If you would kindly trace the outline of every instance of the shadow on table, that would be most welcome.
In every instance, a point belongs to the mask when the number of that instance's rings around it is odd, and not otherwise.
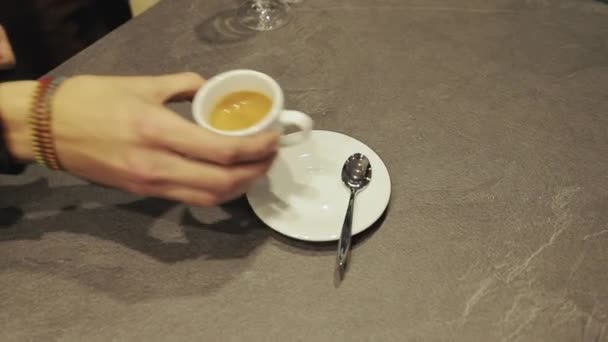
[[[23,211],[19,208],[12,206],[0,208],[0,229],[6,229],[10,228],[13,224],[17,223],[21,219],[22,219],[24,215]]]
[[[0,252],[4,257],[0,259],[0,266],[8,277],[13,271],[18,275],[25,271],[31,274],[55,278],[59,277],[105,293],[124,302],[134,303],[148,300],[189,296],[200,296],[215,291],[247,271],[254,259],[247,257],[269,238],[267,231],[251,212],[244,200],[238,200],[216,208],[190,208],[176,202],[153,198],[140,198],[117,190],[91,185],[74,185],[51,188],[46,180],[42,179],[27,184],[0,186],[0,208],[4,208],[0,228]],[[10,241],[33,241],[29,243],[10,244]],[[95,239],[82,238],[84,234]],[[56,282],[52,282],[52,286],[61,286]]]
[[[236,9],[232,9],[219,12],[207,19],[196,27],[195,30],[196,36],[202,41],[213,44],[226,44],[239,42],[253,37],[257,32],[249,29],[248,29],[239,24],[236,18],[237,13]]]
[[[269,237],[273,237],[282,249],[301,254],[335,253],[337,242],[307,242],[293,239],[269,229],[255,215],[244,198],[226,204],[218,208],[182,208],[182,203],[156,198],[141,198],[114,189],[85,184],[50,188],[46,180],[41,179],[24,185],[0,186],[0,241],[23,240],[40,240],[46,233],[65,232],[88,235],[115,242],[149,256],[163,263],[172,263],[204,256],[208,259],[227,259],[244,257]],[[166,224],[180,227],[184,238],[178,242],[166,241],[151,235],[151,229],[159,220]],[[389,208],[369,229],[353,237],[353,249],[372,236],[381,227]],[[182,211],[179,220],[162,218],[166,213],[177,208]],[[26,214],[21,207],[32,207]]]
[[[191,209],[183,209],[178,223],[162,218],[167,212],[182,205],[172,201],[153,198],[139,198],[116,190],[90,185],[79,185],[50,188],[46,180],[39,180],[32,183],[21,185],[0,187],[0,241],[21,240],[39,240],[46,234],[54,232],[65,232],[90,235],[104,240],[113,241],[142,253],[164,263],[172,263],[202,257],[209,259],[227,259],[244,257],[259,245],[268,237],[260,222],[250,219],[253,215],[243,199],[221,206],[222,217],[211,223],[204,223],[196,219]],[[164,241],[151,235],[150,231],[154,224],[164,220],[165,225],[181,227],[183,237],[178,242]],[[34,207],[24,213],[23,206]],[[94,203],[92,207],[82,206],[88,203]]]
[[[271,236],[268,229],[254,215],[244,198],[217,208],[189,208],[172,201],[152,198],[140,198],[117,190],[91,185],[74,185],[51,188],[45,178],[25,184],[0,186],[0,208],[4,208],[0,222],[0,249],[5,257],[0,260],[0,266],[9,274],[14,271],[64,278],[108,294],[122,301],[133,303],[152,299],[202,295],[215,291],[247,271],[254,258],[248,257]],[[275,234],[277,240],[285,242],[287,246],[298,246],[303,249],[294,251],[335,251],[335,247],[300,244]],[[32,240],[32,244],[11,244],[7,242]],[[91,236],[95,239],[70,236],[70,234]],[[363,240],[371,233],[366,233],[356,239]],[[69,233],[55,235],[45,238],[49,233]],[[37,240],[45,240],[40,245]]]

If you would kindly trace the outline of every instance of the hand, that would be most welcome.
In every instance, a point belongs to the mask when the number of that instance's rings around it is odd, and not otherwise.
[[[13,68],[15,66],[16,62],[15,56],[7,34],[3,27],[0,24],[0,70],[4,70]]]
[[[277,151],[278,133],[265,133],[257,136],[241,138],[218,135],[202,128],[184,119],[164,106],[165,102],[176,98],[191,97],[204,82],[200,76],[190,73],[151,77],[123,77],[79,76],[66,80],[57,91],[52,104],[53,112],[52,127],[59,159],[68,172],[99,183],[124,189],[137,194],[164,197],[202,206],[215,205],[241,196],[253,181],[267,172]],[[17,103],[9,100],[20,93],[31,92],[35,84],[31,82],[20,82],[0,90],[0,105],[7,101],[14,104],[3,109],[8,118],[7,122],[9,147],[18,158],[31,160],[33,156],[27,136],[26,118],[28,100]],[[22,112],[20,120],[14,119],[20,116],[9,114]]]

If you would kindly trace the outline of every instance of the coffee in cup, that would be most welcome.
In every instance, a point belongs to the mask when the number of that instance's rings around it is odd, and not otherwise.
[[[237,91],[224,96],[213,108],[209,118],[210,125],[216,129],[230,131],[236,131],[248,128],[254,126],[263,120],[270,112],[272,105],[272,100],[263,94],[253,91]]]
[[[313,120],[307,115],[298,111],[284,109],[284,96],[281,88],[273,78],[261,72],[250,70],[232,70],[215,76],[206,82],[196,94],[192,104],[193,119],[201,126],[219,134],[234,136],[246,136],[260,133],[270,129],[274,129],[283,132],[286,126],[296,126],[300,131],[281,137],[281,145],[290,145],[298,143],[307,138],[313,126]]]

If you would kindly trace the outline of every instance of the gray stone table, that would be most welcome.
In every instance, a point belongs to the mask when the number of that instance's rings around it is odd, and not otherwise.
[[[312,114],[318,128],[344,132],[366,142],[382,156],[394,179],[391,205],[383,220],[356,242],[350,274],[338,288],[332,278],[336,246],[302,244],[283,237],[263,226],[243,201],[212,209],[197,209],[162,200],[136,197],[119,191],[97,187],[71,177],[33,167],[20,177],[0,177],[0,206],[4,208],[0,233],[0,341],[608,341],[608,5],[590,0],[372,0],[306,0],[294,8],[292,22],[281,30],[255,35],[234,30],[230,23],[232,0],[166,0],[53,71],[57,74],[155,74],[192,69],[208,76],[233,68],[254,68],[271,74],[284,86],[289,106]],[[172,107],[187,117],[188,103]]]

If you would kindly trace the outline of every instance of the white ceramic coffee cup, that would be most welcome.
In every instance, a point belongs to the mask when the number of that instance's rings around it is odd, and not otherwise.
[[[220,134],[232,136],[245,136],[257,134],[270,129],[274,129],[283,132],[286,126],[297,126],[301,131],[287,135],[281,136],[281,145],[290,145],[298,143],[307,138],[313,127],[313,120],[307,115],[298,111],[284,109],[284,94],[278,83],[271,77],[263,73],[252,70],[239,69],[226,72],[217,75],[208,80],[197,92],[192,103],[192,111],[195,122],[206,129]],[[272,105],[270,112],[256,125],[240,130],[230,131],[218,129],[210,125],[210,114],[219,101],[227,95],[239,91],[252,91],[261,93],[271,99]]]

